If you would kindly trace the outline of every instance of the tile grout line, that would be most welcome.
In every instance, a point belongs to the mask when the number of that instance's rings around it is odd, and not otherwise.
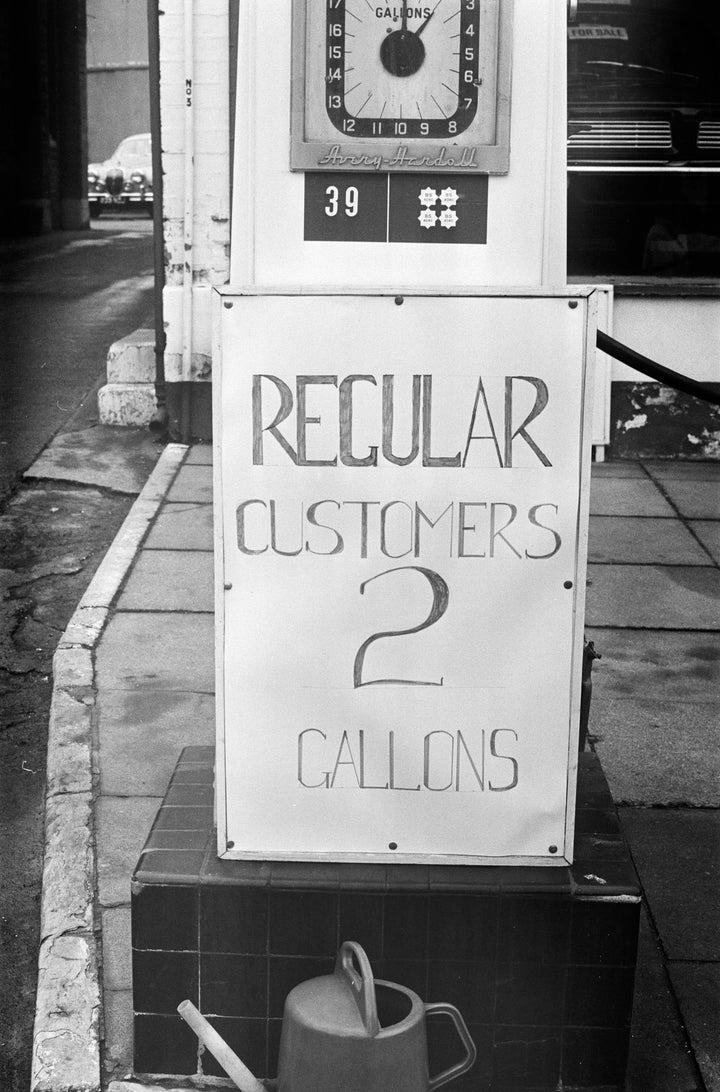
[[[676,517],[693,539],[707,556],[712,567],[716,569],[720,568],[720,564],[713,556],[711,552],[705,545],[694,529],[691,525],[691,521],[693,517],[685,517],[666,489],[662,481],[658,480],[646,466],[644,462],[641,462],[643,469],[665,500],[672,508],[675,513]]]
[[[31,1067],[31,1092],[70,1092],[81,1087],[88,1092],[101,1092],[100,1034],[101,1026],[101,936],[96,929],[95,906],[96,853],[93,814],[93,715],[96,696],[94,654],[109,618],[111,607],[136,557],[143,540],[188,452],[186,445],[167,445],[82,597],[57,646],[53,659],[53,691],[49,718],[45,815],[45,848],[42,885],[40,939]]]

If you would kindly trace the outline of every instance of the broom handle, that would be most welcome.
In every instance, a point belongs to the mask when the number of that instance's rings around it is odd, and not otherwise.
[[[217,1032],[189,1000],[183,1000],[176,1010],[188,1024],[203,1044],[216,1059],[242,1092],[266,1092],[266,1088],[249,1070]]]

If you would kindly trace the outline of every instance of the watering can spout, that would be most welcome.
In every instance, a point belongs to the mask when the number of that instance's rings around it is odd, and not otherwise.
[[[190,1000],[185,1000],[178,1006],[177,1011],[193,1030],[203,1044],[213,1055],[241,1092],[267,1092],[267,1086],[256,1078],[197,1009]]]

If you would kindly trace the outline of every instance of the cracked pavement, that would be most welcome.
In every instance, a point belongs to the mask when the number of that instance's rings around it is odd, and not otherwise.
[[[108,430],[124,436],[114,445],[98,424],[95,391],[104,378],[107,350],[113,341],[148,323],[152,307],[152,225],[130,220],[87,232],[59,233],[31,239],[0,242],[0,626],[0,873],[3,877],[0,921],[4,998],[0,1011],[0,1088],[5,1092],[25,1092],[29,1085],[40,922],[39,917],[44,841],[47,729],[53,682],[52,661],[56,646],[81,597],[160,452],[147,433],[136,430]],[[76,451],[82,477],[47,470],[56,441],[65,460],[69,442]],[[43,471],[34,481],[21,477],[43,452]],[[101,467],[97,451],[117,447],[117,458]]]
[[[40,880],[44,841],[43,820],[48,713],[52,691],[52,658],[56,645],[83,592],[130,507],[133,498],[96,489],[41,484],[19,490],[0,513],[0,793],[0,868],[5,879],[0,923],[3,949],[11,954],[5,978],[13,1001],[0,1017],[6,1083],[0,1082],[3,1088],[12,1089],[29,1060],[17,1060],[20,1071],[13,1069],[13,1055],[26,1052],[25,1037],[34,1014]]]

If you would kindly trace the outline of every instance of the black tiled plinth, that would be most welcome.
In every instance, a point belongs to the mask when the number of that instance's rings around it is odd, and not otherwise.
[[[353,938],[365,947],[376,976],[411,987],[426,1001],[450,1001],[462,1011],[478,1048],[478,1062],[468,1074],[451,1085],[458,1092],[551,1092],[556,1089],[623,1089],[631,1014],[640,906],[638,881],[622,838],[611,797],[596,755],[580,754],[575,862],[572,867],[536,868],[219,861],[212,824],[214,748],[188,747],[181,757],[132,880],[132,927],[135,1028],[135,1068],[138,1073],[224,1075],[212,1057],[199,1051],[195,1037],[176,1013],[177,1004],[188,996],[257,1076],[275,1076],[284,999],[295,984],[332,971],[339,943]],[[459,1045],[447,1021],[438,1019],[427,1023],[432,1073],[456,1060]]]

